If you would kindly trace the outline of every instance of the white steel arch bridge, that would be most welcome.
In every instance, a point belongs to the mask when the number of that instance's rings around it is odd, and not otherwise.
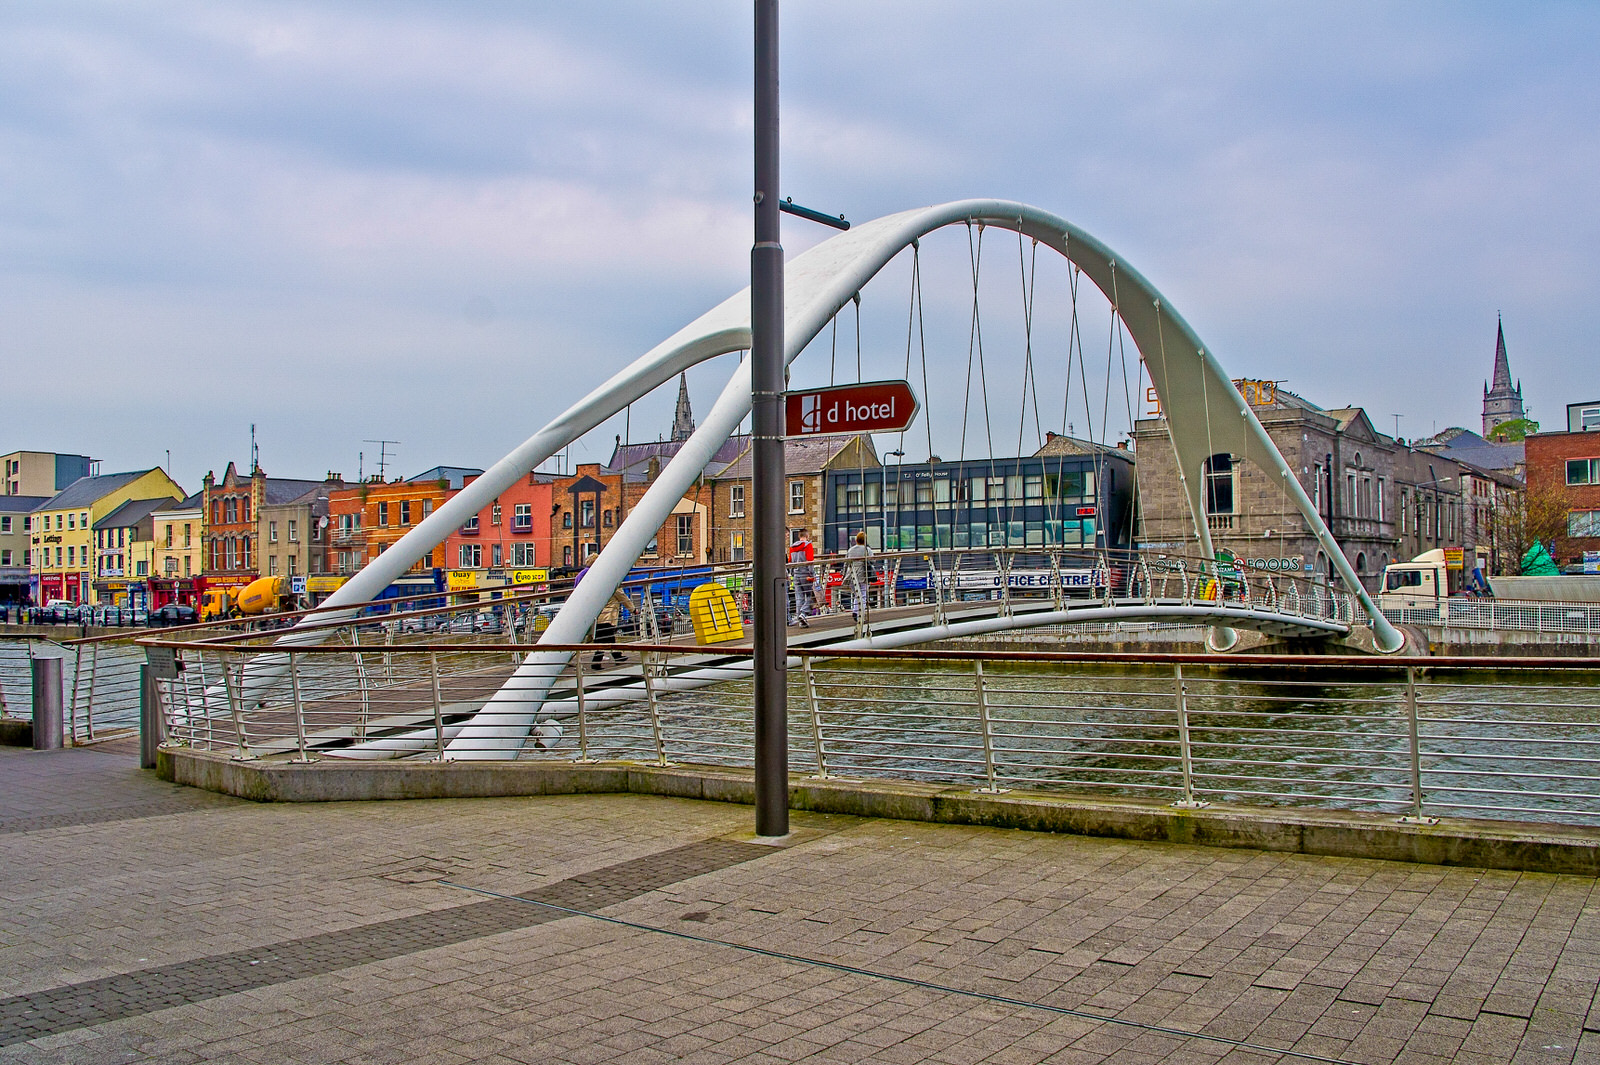
[[[1286,498],[1314,535],[1372,628],[1374,644],[1385,653],[1400,650],[1404,637],[1380,614],[1305,492],[1242,396],[1200,339],[1157,289],[1100,241],[1051,212],[1013,201],[976,199],[908,210],[858,225],[794,257],[785,267],[785,364],[791,363],[870,279],[897,255],[941,227],[968,224],[1014,231],[1060,253],[1103,292],[1137,348],[1164,413],[1201,559],[1213,557],[1204,501],[1203,468],[1210,455],[1223,452],[1254,461],[1279,478]],[[347,618],[358,605],[372,599],[502,492],[588,431],[695,364],[750,347],[750,300],[747,288],[705,313],[585,396],[473,481],[352,578],[277,646],[286,649],[320,642],[329,622]],[[750,360],[742,360],[704,420],[634,506],[540,639],[550,646],[579,643],[665,519],[751,409]],[[528,654],[511,679],[453,736],[451,753],[468,758],[503,757],[521,748],[541,725],[546,699],[571,651]],[[1235,625],[1299,634],[1348,632],[1350,618],[1316,617],[1275,604],[1230,605],[1221,601],[1166,604],[1186,618],[1214,625],[1213,645],[1223,650],[1233,642]],[[243,701],[249,703],[281,681],[287,662],[284,654],[263,654],[252,660],[241,680]],[[945,624],[867,638],[871,646],[897,646],[958,635]],[[971,620],[985,630],[1046,623],[1035,610],[1003,611],[993,618]],[[1161,616],[1159,603],[1108,603],[1106,618]]]

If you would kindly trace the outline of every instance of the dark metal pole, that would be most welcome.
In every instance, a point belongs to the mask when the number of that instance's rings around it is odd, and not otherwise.
[[[784,836],[789,832],[786,661],[787,590],[785,584],[786,536],[783,500],[784,280],[779,211],[778,0],[755,0],[754,125],[755,242],[751,254],[751,366],[753,399],[754,589],[754,709],[756,833],[765,836]]]

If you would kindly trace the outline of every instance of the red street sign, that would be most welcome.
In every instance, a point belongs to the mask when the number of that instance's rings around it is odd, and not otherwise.
[[[786,435],[790,437],[839,433],[900,432],[910,425],[919,409],[919,403],[908,382],[901,380],[864,383],[791,393],[785,395]]]

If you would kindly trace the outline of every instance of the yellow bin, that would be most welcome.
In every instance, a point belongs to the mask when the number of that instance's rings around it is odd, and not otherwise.
[[[694,589],[689,599],[689,611],[698,645],[743,640],[744,630],[738,606],[731,592],[720,584],[710,581]]]

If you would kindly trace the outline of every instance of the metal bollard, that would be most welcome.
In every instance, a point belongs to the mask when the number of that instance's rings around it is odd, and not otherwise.
[[[165,727],[156,671],[149,665],[142,665],[140,669],[140,760],[141,768],[152,769],[156,767],[157,749],[165,739]]]
[[[35,658],[31,660],[33,696],[33,750],[53,750],[63,748],[63,696],[61,658]]]

